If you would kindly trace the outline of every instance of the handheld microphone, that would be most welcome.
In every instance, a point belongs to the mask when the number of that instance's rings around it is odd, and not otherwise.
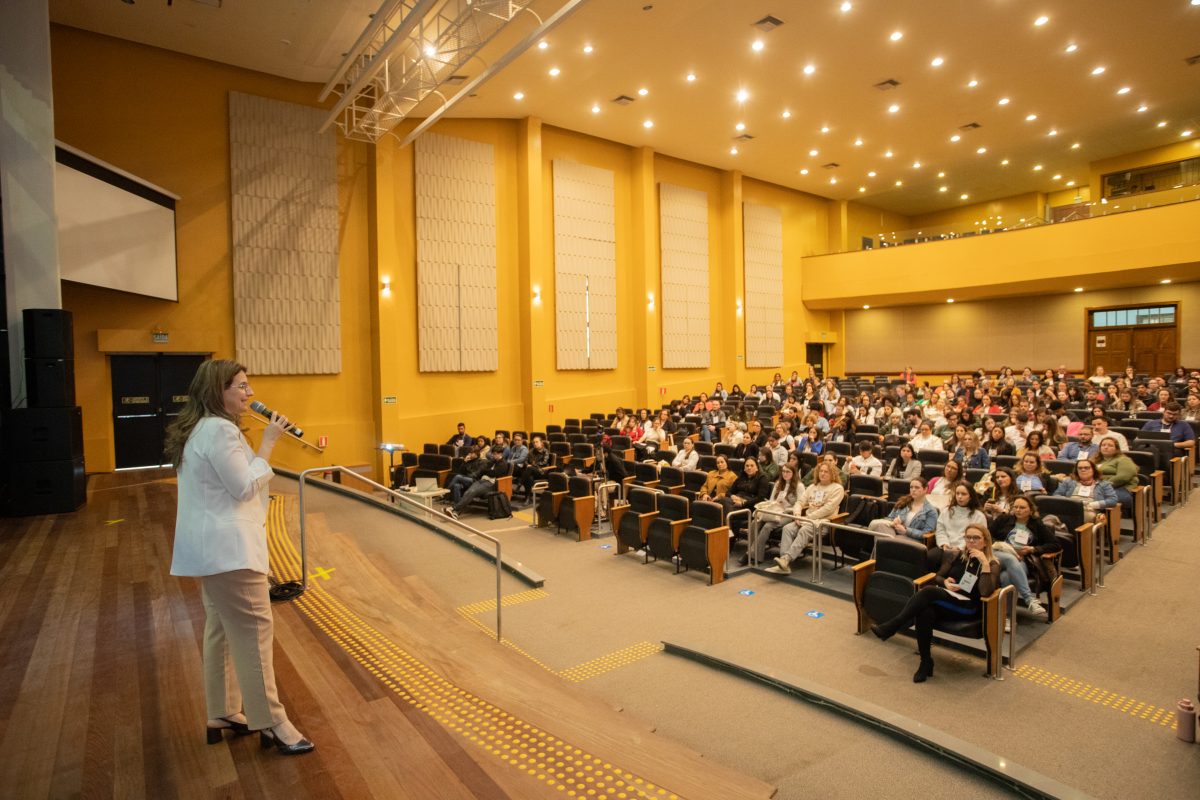
[[[269,420],[275,412],[265,406],[262,402],[255,400],[250,404],[250,408],[257,413]],[[303,431],[299,426],[289,423],[287,430],[290,433],[298,437],[303,437]]]

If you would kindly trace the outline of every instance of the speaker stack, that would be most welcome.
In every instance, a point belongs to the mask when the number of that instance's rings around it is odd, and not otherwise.
[[[28,407],[3,410],[3,431],[5,466],[8,472],[8,499],[4,510],[10,515],[72,513],[86,502],[86,473],[84,469],[81,409],[75,405],[73,326],[70,312],[57,309],[25,309],[23,313],[27,396]]]

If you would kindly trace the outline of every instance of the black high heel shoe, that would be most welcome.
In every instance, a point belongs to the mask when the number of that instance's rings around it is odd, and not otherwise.
[[[211,745],[219,743],[223,738],[224,731],[232,731],[234,737],[238,737],[247,735],[251,732],[246,723],[236,721],[232,720],[227,717],[219,717],[218,720],[227,724],[217,727],[206,726],[207,743]]]
[[[262,729],[260,733],[260,748],[267,749],[273,745],[282,755],[298,755],[308,753],[315,749],[315,744],[304,738],[293,744],[286,744],[275,735],[271,729]]]

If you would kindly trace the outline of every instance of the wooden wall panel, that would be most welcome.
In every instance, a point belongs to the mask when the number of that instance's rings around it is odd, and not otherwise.
[[[783,237],[781,212],[775,208],[745,202],[743,210],[745,290],[744,314],[746,338],[746,356],[745,363],[747,368],[782,366],[784,358],[783,301]]]
[[[709,253],[708,196],[705,192],[661,182],[659,186],[660,199],[661,281],[660,304],[662,323],[662,362],[664,368],[706,368],[710,366]]]

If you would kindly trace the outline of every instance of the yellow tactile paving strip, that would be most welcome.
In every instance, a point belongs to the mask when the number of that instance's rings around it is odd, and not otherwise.
[[[1028,665],[1022,665],[1012,672],[1015,677],[1021,678],[1095,704],[1100,705],[1156,725],[1175,728],[1174,710],[1136,700],[1116,692],[1104,690],[1086,683]]]
[[[387,688],[450,730],[499,760],[562,792],[564,796],[605,800],[679,800],[678,796],[513,716],[449,682],[358,617],[321,586],[310,581],[308,590],[293,603],[310,621]],[[294,499],[275,495],[270,502],[267,525],[271,562],[279,577],[300,575],[300,559],[286,530],[285,505]]]

